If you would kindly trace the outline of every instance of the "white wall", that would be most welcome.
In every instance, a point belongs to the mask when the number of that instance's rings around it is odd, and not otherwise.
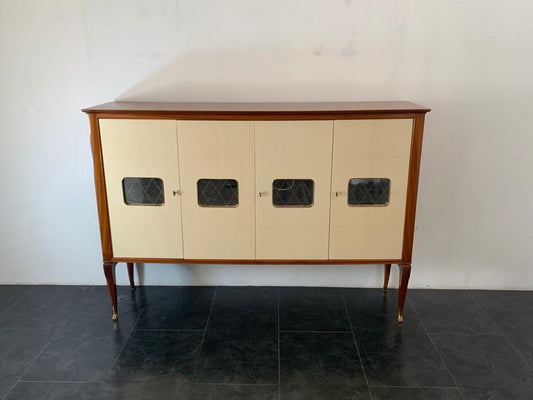
[[[104,284],[101,260],[87,120],[80,108],[115,99],[165,101],[259,101],[410,100],[433,108],[426,121],[411,287],[496,288],[533,289],[533,263],[529,253],[533,242],[533,130],[533,1],[517,0],[511,3],[501,0],[330,0],[244,0],[83,0],[0,0],[0,253],[0,283]],[[145,284],[187,284],[379,286],[382,268],[342,266],[197,266],[151,265],[144,269]],[[119,282],[126,282],[124,266],[118,273]]]

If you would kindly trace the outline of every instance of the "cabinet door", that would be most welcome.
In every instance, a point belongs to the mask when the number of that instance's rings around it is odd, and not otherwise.
[[[175,120],[146,120],[100,119],[99,123],[100,129],[111,232],[113,257],[183,258],[180,197],[176,195],[179,190],[178,154],[177,144],[176,125]]]
[[[328,259],[328,249],[331,163],[333,121],[259,121],[255,123],[256,219],[256,255],[258,259]]]
[[[255,259],[255,229],[254,166],[253,162],[254,152],[254,133],[252,121],[177,121],[182,193],[184,248],[185,259]]]
[[[402,252],[408,176],[412,131],[412,119],[394,119],[392,120],[339,120],[334,122],[334,135],[332,177],[330,245],[329,259],[401,259]]]

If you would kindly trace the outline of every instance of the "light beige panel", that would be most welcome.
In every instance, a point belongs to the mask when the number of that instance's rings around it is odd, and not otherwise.
[[[254,185],[254,121],[177,121],[182,194],[184,247],[185,258],[220,259],[255,259],[255,208]],[[197,181],[202,178],[225,179],[235,179],[238,183],[238,198],[239,203],[237,207],[199,207],[197,196]]]
[[[144,120],[100,119],[100,127],[113,251],[114,257],[171,258],[183,258],[180,197],[172,194],[179,189],[178,152],[177,146],[176,123],[172,120]],[[156,177],[163,180],[164,192],[164,204],[160,206],[125,205],[121,180],[125,177]]]
[[[338,120],[334,122],[334,135],[332,177],[330,241],[329,259],[400,259],[402,254],[403,232],[406,202],[408,173],[412,131],[412,119],[392,119],[390,120]],[[386,206],[349,206],[347,202],[348,181],[352,178],[389,178],[391,182],[390,203]]]
[[[330,188],[333,121],[257,121],[255,125],[256,196],[256,255],[258,259],[328,259],[328,252]],[[314,203],[312,207],[274,207],[272,203],[272,184],[275,179],[312,179],[314,183]],[[267,192],[266,196],[259,196],[259,192]]]

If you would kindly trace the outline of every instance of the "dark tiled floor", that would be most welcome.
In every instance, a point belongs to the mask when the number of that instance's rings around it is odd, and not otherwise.
[[[194,399],[331,399],[404,400],[533,399],[533,292],[492,291],[410,290],[405,312],[406,323],[396,323],[397,294],[393,289],[384,300],[379,289],[226,287],[139,287],[134,293],[123,287],[119,288],[119,323],[111,322],[108,296],[106,287],[42,286],[0,286],[0,399]]]

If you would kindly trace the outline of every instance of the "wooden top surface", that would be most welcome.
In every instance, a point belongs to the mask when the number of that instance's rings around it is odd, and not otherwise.
[[[111,102],[83,109],[82,111],[89,114],[93,113],[100,114],[140,114],[159,115],[163,114],[170,115],[203,115],[207,114],[226,115],[290,115],[305,114],[309,115],[362,114],[423,113],[430,112],[429,108],[405,101],[386,101],[384,102],[267,102],[262,103],[246,102],[236,103],[192,102],[166,103],[158,102]]]

